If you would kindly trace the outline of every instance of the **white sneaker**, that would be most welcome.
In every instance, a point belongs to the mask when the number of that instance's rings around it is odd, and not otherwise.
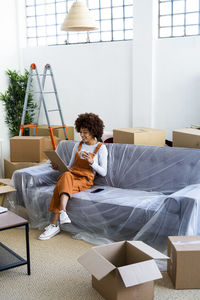
[[[51,238],[60,232],[60,228],[58,224],[58,226],[53,225],[55,224],[51,224],[45,228],[45,230],[39,237],[40,240],[46,240]]]
[[[71,223],[71,221],[67,213],[65,212],[67,211],[61,210],[60,213],[60,224],[69,223]]]

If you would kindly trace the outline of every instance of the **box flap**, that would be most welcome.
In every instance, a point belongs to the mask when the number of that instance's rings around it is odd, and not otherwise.
[[[132,245],[148,255],[152,258],[155,259],[169,259],[169,257],[165,255],[153,248],[141,241],[128,241],[128,243],[132,244]]]
[[[117,268],[111,263],[107,260],[101,255],[93,248],[90,249],[90,250],[78,258],[78,262],[86,268],[89,272],[91,274],[97,279],[99,280],[106,276],[108,274],[113,270]]]
[[[0,179],[0,194],[2,194],[15,191],[17,190],[15,188],[11,186],[11,182],[13,182],[9,179]]]
[[[162,276],[154,260],[150,260],[142,262],[141,262],[134,264],[121,267],[117,268],[120,274],[125,286],[129,287],[158,279],[162,278]]]

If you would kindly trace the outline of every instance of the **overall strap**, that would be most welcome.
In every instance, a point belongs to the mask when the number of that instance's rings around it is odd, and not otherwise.
[[[83,141],[82,143],[82,140],[79,144],[77,151],[79,152],[81,149]]]
[[[95,149],[93,153],[96,154],[100,148],[103,144],[104,143],[99,143]]]

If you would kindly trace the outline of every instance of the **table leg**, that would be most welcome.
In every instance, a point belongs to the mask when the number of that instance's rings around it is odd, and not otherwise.
[[[29,239],[29,225],[28,222],[25,226],[26,236],[26,245],[27,261],[27,272],[29,276],[31,274],[30,267],[30,254]]]

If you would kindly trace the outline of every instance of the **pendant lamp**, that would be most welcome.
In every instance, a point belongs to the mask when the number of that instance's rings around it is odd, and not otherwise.
[[[85,3],[81,1],[78,1],[74,2],[69,12],[65,18],[63,23],[61,27],[61,30],[66,31],[89,31],[96,30],[97,28],[90,12]]]

